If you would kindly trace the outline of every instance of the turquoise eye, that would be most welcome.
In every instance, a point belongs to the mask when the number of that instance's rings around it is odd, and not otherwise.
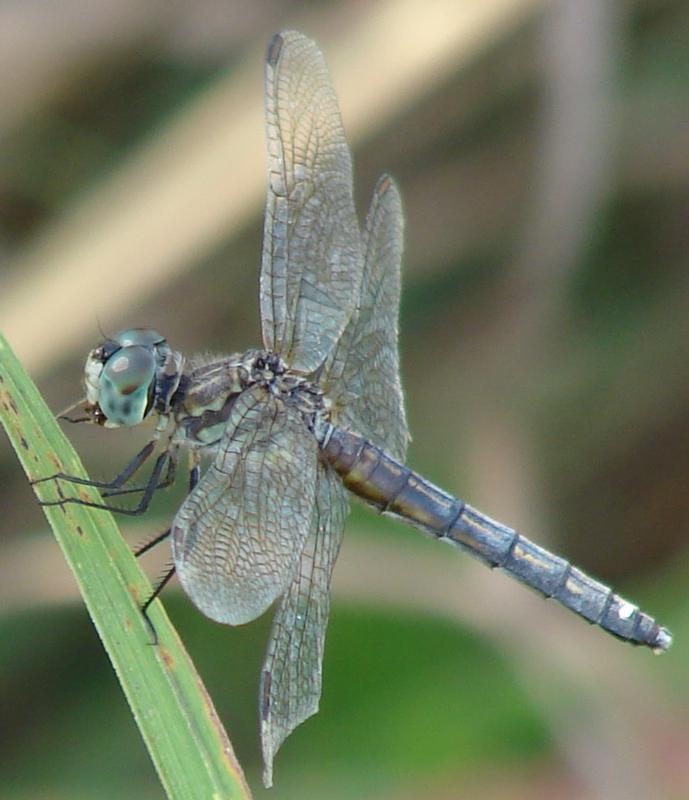
[[[151,409],[153,398],[156,370],[156,362],[152,351],[144,346],[134,345],[123,347],[115,352],[105,363],[99,381],[98,403],[110,426],[131,426],[139,424],[147,415]]]
[[[150,348],[164,342],[165,338],[154,329],[140,328],[134,328],[118,332],[112,339],[123,347],[140,346]]]

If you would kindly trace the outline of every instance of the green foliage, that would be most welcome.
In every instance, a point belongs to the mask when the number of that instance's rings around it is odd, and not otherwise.
[[[159,602],[150,611],[160,644],[151,647],[150,633],[140,612],[140,604],[152,589],[120,535],[110,514],[74,504],[45,507],[48,520],[79,585],[87,607],[117,675],[165,790],[170,798],[247,798],[248,790],[225,733],[199,677]],[[81,464],[7,344],[0,337],[0,418],[29,478],[36,479],[59,471],[85,477]],[[56,500],[57,483],[50,481],[35,486],[41,500]],[[78,496],[98,503],[98,493],[88,487],[78,487]],[[74,485],[64,492],[76,492]]]

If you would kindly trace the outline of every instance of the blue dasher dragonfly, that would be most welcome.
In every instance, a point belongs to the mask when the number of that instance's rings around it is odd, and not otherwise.
[[[398,335],[403,219],[399,192],[389,176],[378,180],[362,231],[357,220],[352,196],[352,165],[336,98],[321,52],[309,38],[288,30],[272,38],[266,61],[265,104],[269,167],[260,286],[262,348],[223,357],[183,357],[154,329],[130,329],[109,338],[90,352],[85,367],[84,419],[108,427],[133,426],[152,416],[158,420],[153,438],[112,482],[90,482],[104,490],[104,498],[140,491],[138,506],[124,509],[105,503],[95,506],[138,515],[146,509],[155,491],[173,480],[181,448],[190,456],[190,490],[168,530],[150,544],[170,536],[176,574],[193,603],[211,619],[234,626],[249,622],[277,604],[261,676],[260,719],[266,785],[271,785],[273,756],[290,732],[318,709],[331,577],[342,538],[351,492],[381,513],[403,520],[505,572],[621,639],[663,652],[671,645],[671,634],[645,613],[575,567],[427,481],[404,464],[409,437],[399,376]],[[131,486],[129,480],[160,446],[150,477],[142,486]],[[85,482],[60,473],[50,478]],[[70,496],[54,502],[84,502]]]

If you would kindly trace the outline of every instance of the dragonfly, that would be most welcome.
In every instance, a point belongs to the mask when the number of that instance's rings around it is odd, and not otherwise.
[[[189,492],[166,531],[138,552],[169,536],[174,565],[152,594],[152,600],[175,571],[195,607],[212,619],[232,626],[248,623],[276,605],[260,682],[259,708],[265,785],[271,786],[274,755],[293,729],[318,710],[331,581],[349,509],[349,495],[355,495],[377,511],[410,524],[508,574],[618,638],[662,652],[670,647],[672,635],[649,615],[573,565],[431,483],[405,464],[409,433],[401,390],[398,339],[403,216],[399,191],[389,175],[379,178],[362,229],[354,208],[352,162],[334,89],[318,45],[297,31],[284,31],[271,39],[265,66],[265,106],[268,160],[268,182],[260,279],[261,347],[223,357],[183,357],[155,330],[137,327],[107,338],[89,353],[85,366],[81,420],[112,428],[137,425],[151,416],[157,420],[153,437],[114,480],[96,483],[60,473],[49,477],[102,488],[104,498],[140,491],[140,500],[133,509],[66,496],[50,503],[76,502],[131,514],[144,513],[156,490],[173,482],[181,450],[189,454]],[[133,487],[130,479],[158,448],[159,452],[146,483]]]

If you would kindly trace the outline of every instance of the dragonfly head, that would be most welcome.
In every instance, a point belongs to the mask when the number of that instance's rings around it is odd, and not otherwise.
[[[179,382],[179,370],[166,370],[172,360],[177,367],[179,357],[171,351],[164,337],[154,330],[141,328],[122,331],[100,344],[89,353],[84,370],[84,378],[86,389],[86,401],[85,409],[91,422],[108,427],[133,426],[139,424],[155,410],[166,411],[165,405]],[[174,388],[170,386],[169,378],[173,378]],[[160,402],[162,393],[164,395],[162,408]]]

